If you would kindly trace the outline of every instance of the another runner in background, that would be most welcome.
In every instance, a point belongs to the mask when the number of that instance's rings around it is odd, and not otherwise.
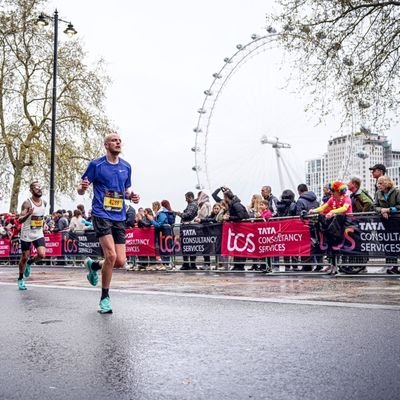
[[[43,230],[44,219],[46,207],[46,202],[41,199],[42,195],[42,189],[38,181],[34,181],[30,185],[31,198],[24,201],[22,205],[19,221],[22,225],[21,232],[21,248],[22,252],[19,264],[18,289],[27,290],[23,277],[29,277],[31,272],[31,265],[45,257],[45,242]],[[37,252],[35,256],[30,257],[31,245],[35,247]]]

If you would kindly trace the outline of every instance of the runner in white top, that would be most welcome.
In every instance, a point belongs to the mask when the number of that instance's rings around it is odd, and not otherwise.
[[[30,184],[30,190],[32,197],[26,200],[22,205],[19,222],[23,224],[21,230],[21,248],[22,252],[19,267],[18,288],[21,290],[27,290],[23,277],[29,277],[31,270],[31,265],[45,257],[45,243],[43,230],[46,202],[41,199],[42,193],[42,189],[40,185],[36,180]],[[36,248],[37,253],[34,257],[30,257],[30,253],[32,244]]]

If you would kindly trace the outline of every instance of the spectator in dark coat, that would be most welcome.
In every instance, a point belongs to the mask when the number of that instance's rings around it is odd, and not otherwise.
[[[185,208],[183,212],[175,212],[175,214],[181,218],[181,223],[192,223],[196,217],[198,213],[198,206],[195,201],[193,192],[187,192],[185,195],[185,199],[187,203],[187,207]]]
[[[378,190],[375,194],[375,208],[376,212],[380,214],[383,218],[388,219],[388,217],[397,219],[400,218],[400,190],[396,188],[392,179],[385,175],[381,175],[377,180],[377,186]],[[392,268],[387,269],[387,274],[400,274],[399,266],[393,265]],[[397,258],[387,257],[386,260],[386,264],[397,264]]]
[[[377,182],[380,177],[385,175],[386,173],[386,166],[382,164],[376,164],[368,169],[372,172],[372,176],[375,180],[375,193],[379,190],[378,187]]]
[[[305,213],[307,214],[310,209],[316,208],[320,205],[314,192],[308,190],[307,184],[300,184],[297,188],[298,193],[299,197],[296,203],[296,215],[301,215]],[[302,267],[302,271],[312,271],[312,266],[311,264],[314,259],[313,257],[303,257],[299,257],[303,264]],[[321,261],[321,259],[319,258],[314,261]]]
[[[287,189],[282,192],[281,199],[277,204],[278,217],[282,217],[295,216],[296,214],[296,208],[295,195],[293,191],[289,189]],[[284,262],[289,263],[289,262],[293,263],[298,261],[296,257],[284,257]],[[286,270],[290,270],[291,265],[287,264],[285,267]],[[293,270],[297,270],[298,266],[292,265]]]
[[[58,210],[57,209],[55,217],[56,215],[55,223],[56,221],[55,231],[59,232],[62,231],[67,230],[69,227],[69,223],[68,219],[64,216],[64,210]]]
[[[299,197],[296,203],[296,215],[299,215],[304,211],[308,212],[310,209],[317,208],[319,205],[319,201],[318,203],[317,198],[314,192],[310,191],[308,191],[308,188],[306,184],[300,184],[297,188],[298,193]]]
[[[225,220],[232,222],[239,221],[245,219],[249,219],[249,215],[246,207],[242,205],[240,199],[235,195],[233,193],[230,189],[223,187],[216,189],[212,195],[215,201],[219,203],[223,201],[227,203],[229,208],[228,211],[229,215],[226,216]],[[219,191],[222,191],[224,198],[225,199],[221,199],[218,195]]]
[[[187,207],[185,208],[183,212],[175,212],[181,219],[181,223],[192,223],[196,217],[198,213],[198,206],[195,201],[193,192],[187,192],[185,195],[185,199],[187,203]],[[183,264],[180,270],[197,270],[196,263],[196,256],[183,256]]]
[[[294,192],[289,189],[287,189],[282,192],[281,199],[277,204],[277,209],[278,215],[279,217],[292,216],[296,215],[296,205],[295,196]]]
[[[223,201],[218,195],[219,191],[222,191],[224,198],[223,200],[228,204],[229,209],[228,212],[224,218],[225,221],[238,222],[244,219],[249,219],[249,215],[245,206],[242,205],[240,199],[229,189],[225,187],[221,187],[216,190],[212,195],[215,201],[219,202]],[[232,270],[244,271],[244,264],[247,258],[239,257],[234,257],[233,262],[234,264]]]
[[[130,204],[126,203],[126,217],[125,224],[126,228],[133,228],[135,225],[136,215],[136,211]]]

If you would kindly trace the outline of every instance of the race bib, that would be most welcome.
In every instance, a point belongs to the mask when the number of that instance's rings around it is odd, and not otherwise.
[[[43,216],[36,216],[32,215],[31,218],[30,228],[33,230],[39,229],[43,227]]]
[[[105,193],[103,206],[106,211],[119,212],[121,212],[123,207],[123,202],[124,194],[120,192],[112,191],[106,191]]]

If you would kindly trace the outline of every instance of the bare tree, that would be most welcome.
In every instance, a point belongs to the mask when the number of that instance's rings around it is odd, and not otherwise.
[[[10,197],[10,211],[15,211],[18,204],[18,197],[23,184],[35,178],[48,183],[49,179],[52,90],[53,40],[52,29],[40,31],[34,23],[38,15],[46,6],[46,0],[1,0],[0,25],[0,169],[0,186]],[[72,194],[77,178],[77,174],[83,170],[88,160],[98,156],[101,150],[101,139],[109,129],[109,123],[104,113],[105,90],[109,82],[102,60],[90,68],[85,61],[85,53],[78,39],[60,40],[59,46],[57,90],[56,167],[55,193]]]
[[[332,103],[338,101],[343,105],[345,121],[357,116],[362,123],[368,124],[377,130],[385,129],[398,118],[400,57],[400,1],[357,0],[276,0],[280,7],[278,15],[267,15],[267,30],[273,26],[281,32],[279,39],[283,45],[291,54],[304,86],[308,88],[313,95],[314,100],[313,105],[320,107],[322,117],[332,110]]]

